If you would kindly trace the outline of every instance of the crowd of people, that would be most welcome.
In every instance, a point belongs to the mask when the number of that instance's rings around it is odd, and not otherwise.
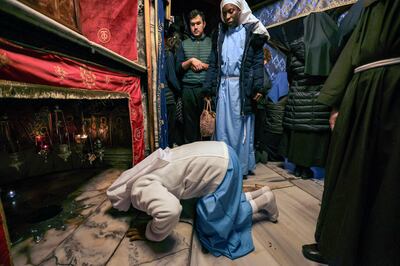
[[[303,49],[299,52],[294,50],[299,46],[298,37],[305,35],[306,30],[299,30],[295,27],[288,29],[294,43],[279,43],[289,48],[284,50],[289,61],[296,61],[287,67],[290,74],[290,86],[289,95],[275,99],[276,89],[282,94],[282,87],[288,87],[287,75],[278,74],[278,78],[272,81],[264,66],[272,59],[266,43],[277,49],[276,45],[270,40],[270,36],[264,25],[254,16],[246,1],[221,1],[221,23],[213,31],[210,38],[204,33],[207,25],[204,13],[199,10],[192,10],[188,15],[190,34],[183,40],[182,26],[170,25],[166,34],[166,62],[168,133],[169,147],[210,139],[200,135],[200,117],[204,107],[204,100],[211,100],[216,111],[216,120],[215,131],[212,140],[223,141],[235,150],[240,160],[243,176],[252,175],[257,162],[277,161],[285,158],[297,165],[294,174],[303,178],[313,178],[310,166],[324,167],[330,138],[329,121],[329,107],[317,103],[316,99],[329,70],[325,68],[323,74],[316,71],[304,78],[305,66],[316,62],[304,62],[304,47],[307,43],[301,42]],[[318,23],[329,21],[329,16],[324,14]],[[323,32],[311,33],[311,42],[316,35]],[[327,58],[323,64],[332,65]],[[330,42],[333,36],[328,36],[326,43]],[[321,54],[309,53],[316,58]],[[303,67],[298,68],[298,60]],[[324,27],[331,25],[325,22]],[[332,30],[331,35],[337,32]]]
[[[303,254],[308,259],[333,265],[400,265],[400,234],[397,227],[400,223],[400,198],[395,188],[399,186],[400,162],[400,118],[396,115],[400,107],[400,38],[399,1],[379,0],[359,1],[355,29],[338,29],[326,13],[312,14],[299,23],[286,25],[273,34],[278,38],[283,35],[280,45],[271,40],[268,31],[252,13],[245,0],[222,0],[220,5],[221,23],[211,37],[205,36],[206,19],[203,12],[195,9],[189,13],[190,37],[184,40],[178,31],[167,35],[166,70],[168,86],[167,101],[169,120],[170,147],[179,144],[176,148],[157,151],[133,168],[127,171],[109,188],[107,193],[114,207],[126,211],[130,205],[151,215],[153,219],[145,227],[145,238],[159,242],[169,234],[177,223],[182,208],[178,199],[198,198],[196,230],[203,247],[216,256],[224,255],[232,259],[245,255],[254,249],[251,237],[251,218],[253,213],[264,211],[271,222],[276,222],[279,214],[274,195],[268,187],[246,193],[242,193],[242,179],[255,170],[255,128],[256,114],[272,105],[266,94],[272,85],[264,67],[270,56],[264,43],[281,48],[287,54],[289,85],[285,112],[279,116],[284,129],[279,150],[281,154],[298,165],[296,174],[305,178],[310,178],[310,165],[326,166],[325,186],[315,236],[316,243],[303,246]],[[201,141],[199,122],[205,99],[214,99],[216,111],[216,127],[212,141]],[[281,97],[272,102],[278,106]]]
[[[173,114],[178,100],[182,99],[182,107],[183,120],[181,124],[184,130],[176,130],[177,120],[170,120],[169,131],[169,146],[192,143],[192,142],[204,140],[200,134],[200,116],[203,110],[205,98],[212,99],[216,108],[216,126],[212,140],[223,141],[234,149],[239,157],[243,175],[252,174],[256,164],[254,146],[255,106],[266,94],[263,45],[269,38],[268,32],[259,20],[255,18],[245,1],[221,1],[221,18],[223,22],[214,32],[211,38],[205,35],[206,19],[204,13],[198,10],[194,10],[189,13],[190,36],[186,39],[174,50],[175,54],[171,53],[172,49],[168,47],[166,68],[168,87],[168,92],[174,92],[175,108],[167,97],[168,114]],[[177,39],[177,34],[171,32],[167,38],[167,44]],[[177,131],[183,132],[183,137],[177,142]],[[175,68],[169,63],[175,58]]]

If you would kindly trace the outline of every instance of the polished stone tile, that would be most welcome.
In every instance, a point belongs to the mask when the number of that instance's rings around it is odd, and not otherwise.
[[[72,193],[72,197],[75,198],[74,203],[66,202],[64,208],[64,212],[73,211],[72,215],[65,214],[64,230],[49,229],[45,232],[42,240],[38,243],[33,242],[32,237],[26,240],[13,246],[12,249],[12,254],[14,265],[36,265],[46,261],[46,264],[52,265],[54,250],[62,243],[68,240],[76,229],[87,222],[86,219],[96,211],[100,205],[106,202],[108,203],[108,200],[105,194],[105,189],[118,177],[121,172],[120,170],[109,169],[94,177],[76,191]],[[75,207],[71,207],[73,203]]]
[[[79,226],[75,225],[67,225],[65,230],[58,230],[52,229],[47,231],[45,235],[43,240],[37,244],[33,242],[32,237],[12,247],[12,254],[13,262],[15,266],[24,265],[37,265],[41,263],[51,252],[75,230]]]
[[[191,251],[192,225],[187,223],[180,222],[174,230],[172,234],[163,241],[158,243],[146,241],[136,241],[130,242],[128,238],[124,238],[113,256],[107,264],[109,266],[119,266],[124,265],[128,266],[139,265],[189,265],[190,251]]]
[[[79,190],[83,192],[84,191],[106,191],[106,190],[119,176],[123,171],[118,169],[107,169],[95,177],[91,179],[82,186]]]
[[[108,261],[123,238],[129,226],[132,216],[126,213],[126,216],[113,212],[110,201],[105,201],[87,220],[53,251],[50,257],[56,257],[59,264],[88,265],[103,265]]]

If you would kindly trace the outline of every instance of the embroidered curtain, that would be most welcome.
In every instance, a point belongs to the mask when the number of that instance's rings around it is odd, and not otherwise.
[[[53,54],[41,52],[15,45],[5,40],[0,38],[0,79],[10,80],[29,83],[75,88],[79,89],[113,91],[124,92],[129,94],[129,108],[132,133],[133,159],[134,165],[144,158],[144,140],[143,113],[141,101],[140,78],[135,76],[119,73],[109,71],[104,68],[92,65],[86,64]]]
[[[110,49],[119,54],[131,60],[137,60],[136,34],[137,30],[138,4],[136,0],[111,0],[107,1],[101,0],[79,0],[80,12],[80,20],[82,32],[88,39]]]
[[[267,27],[273,27],[291,20],[308,15],[312,12],[319,12],[330,9],[355,3],[358,0],[282,0],[273,4],[262,7],[252,13]]]

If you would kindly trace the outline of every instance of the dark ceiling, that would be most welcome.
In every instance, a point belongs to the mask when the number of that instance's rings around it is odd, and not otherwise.
[[[220,20],[220,13],[219,8],[220,0],[198,0],[194,1],[182,0],[172,0],[172,15],[178,17],[183,17],[187,18],[189,12],[194,9],[199,9],[205,13],[207,25],[206,29],[206,33],[210,33],[214,29],[216,28]],[[279,0],[246,0],[250,7],[256,7],[262,5],[267,5],[274,2],[276,2]]]

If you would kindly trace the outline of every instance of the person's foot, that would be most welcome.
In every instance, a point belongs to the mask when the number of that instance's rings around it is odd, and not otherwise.
[[[327,264],[327,262],[325,258],[323,257],[318,248],[318,246],[315,242],[314,244],[310,244],[304,245],[302,247],[302,252],[304,257],[310,260],[318,263],[322,263]]]
[[[247,180],[248,179],[247,175],[243,175],[243,180]]]
[[[276,203],[276,199],[274,193],[270,190],[264,193],[268,199],[267,198],[267,203],[264,208],[265,211],[267,211],[269,218],[270,221],[274,223],[277,223],[279,215],[279,211]]]

